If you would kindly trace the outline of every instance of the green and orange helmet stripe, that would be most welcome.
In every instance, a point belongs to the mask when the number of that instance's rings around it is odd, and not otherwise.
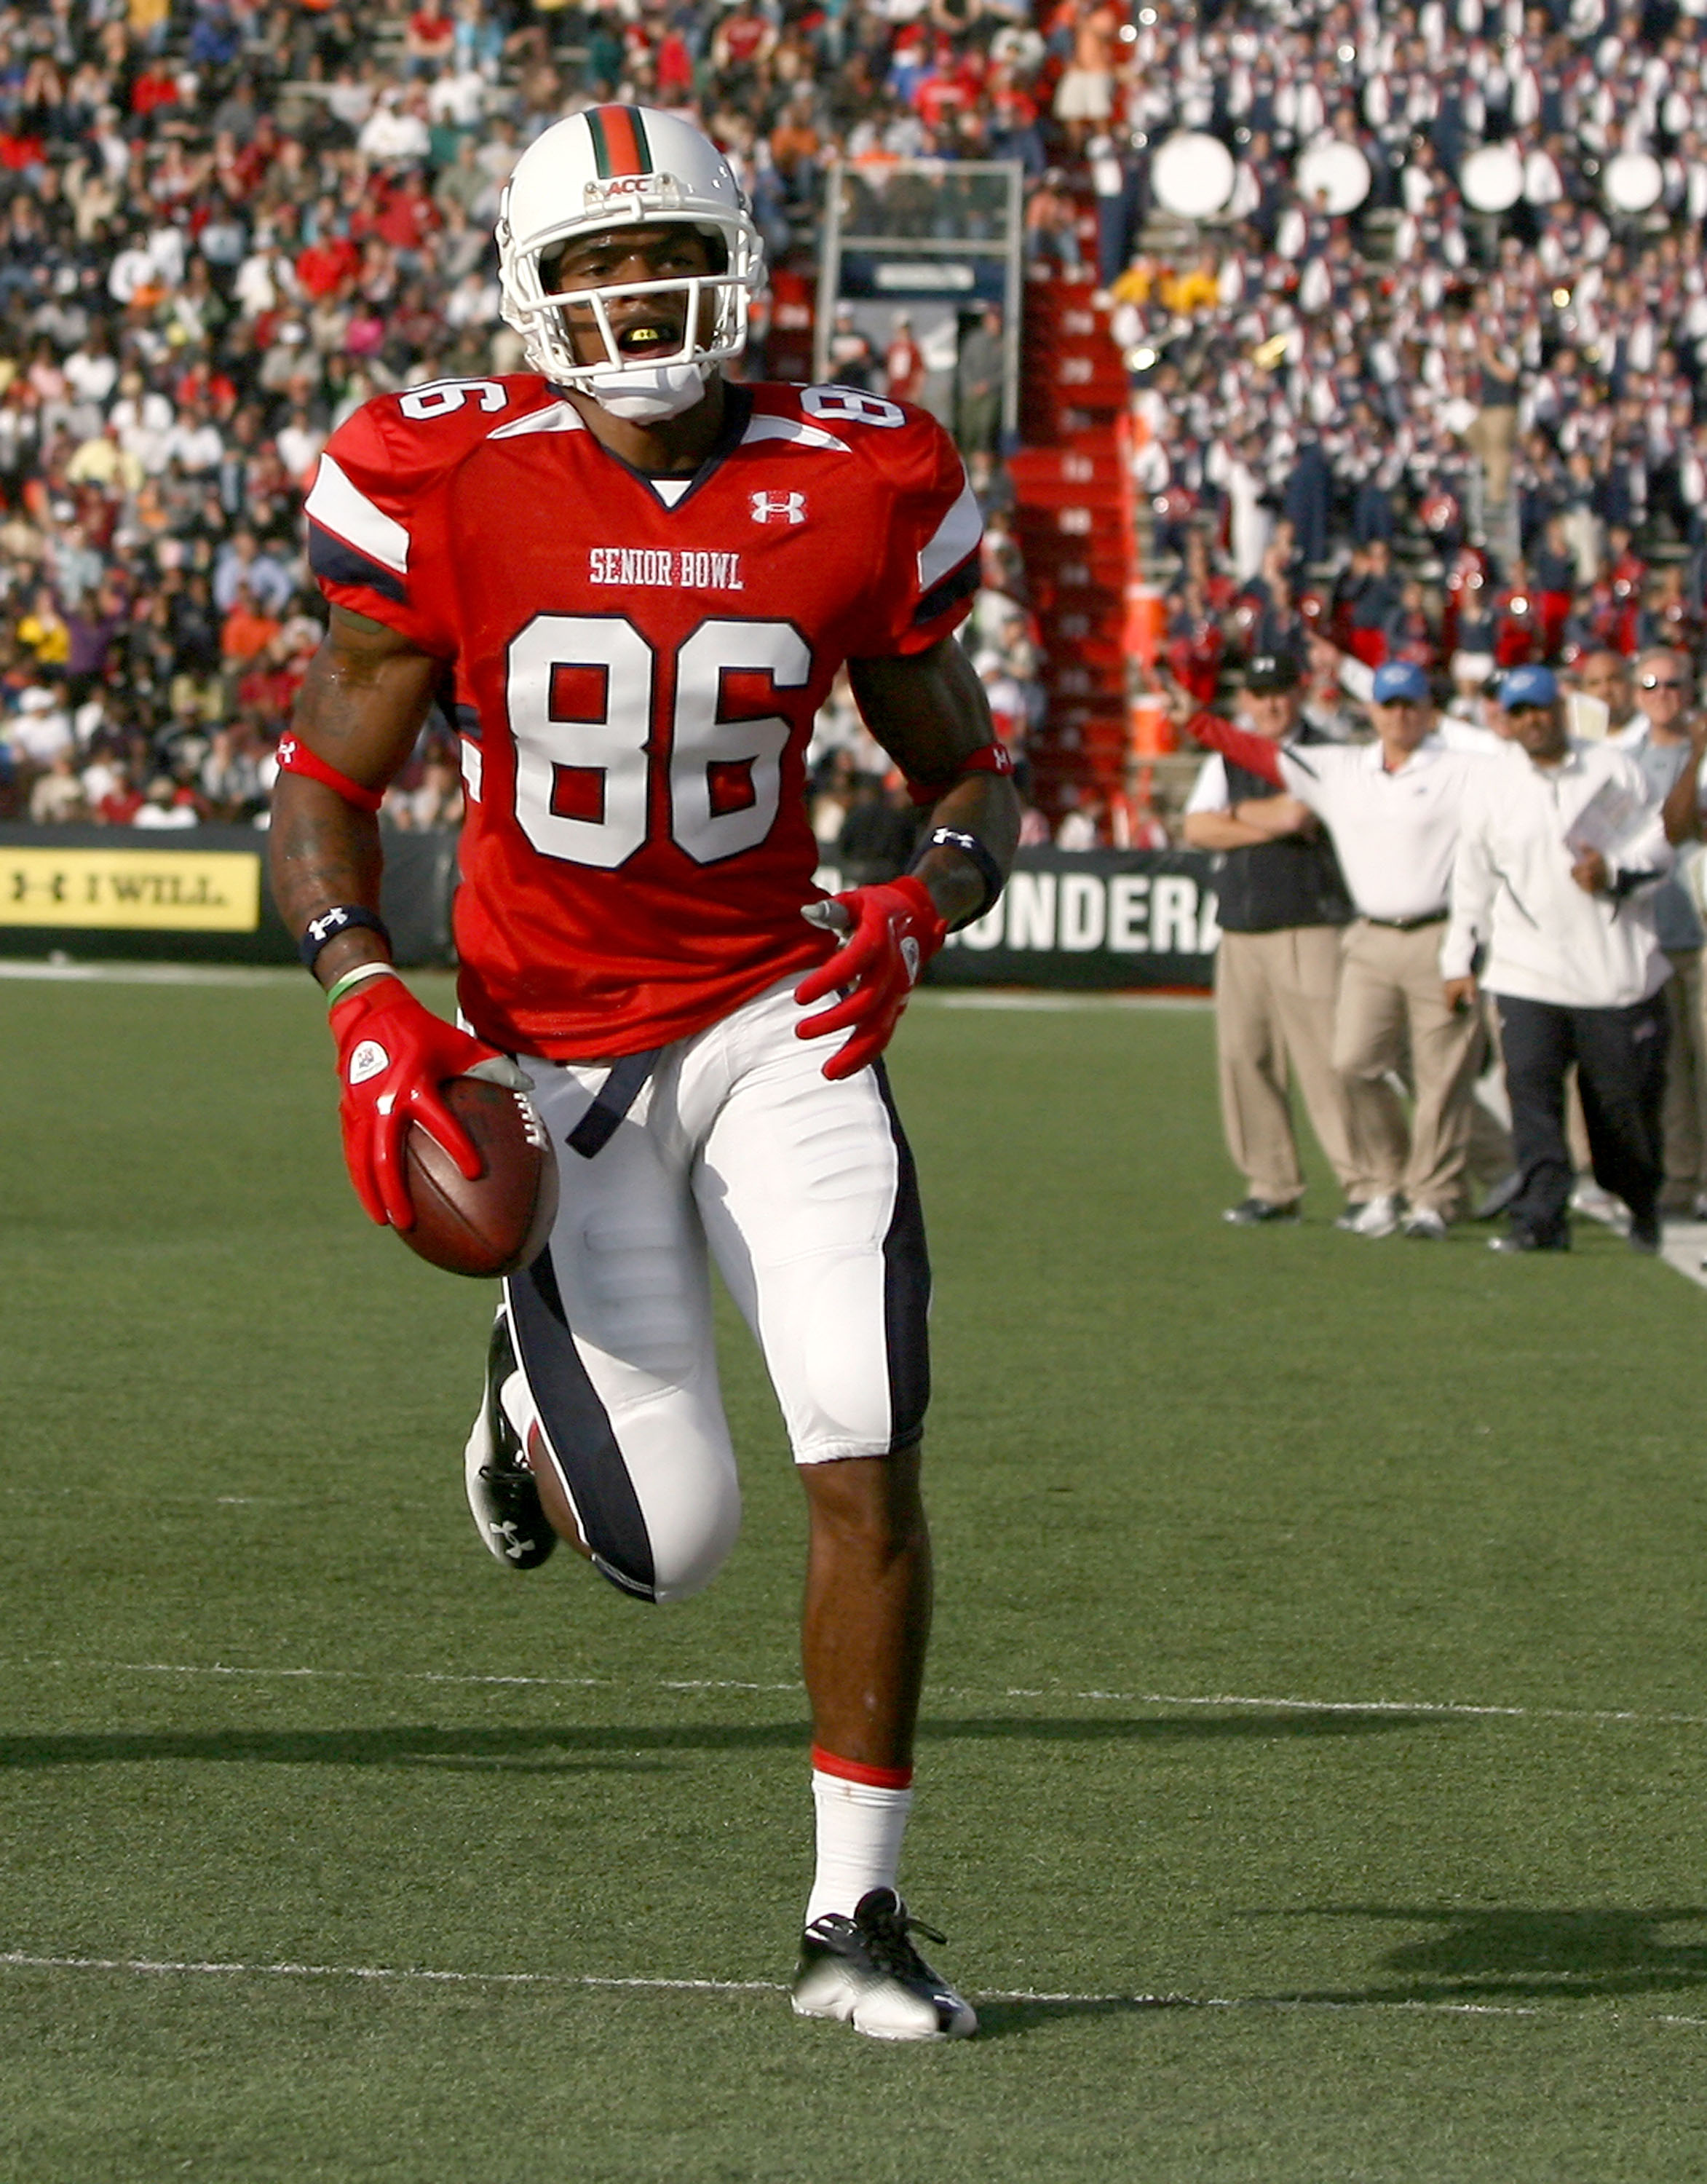
[[[600,180],[647,174],[653,170],[653,159],[643,121],[637,109],[616,103],[587,109],[585,114]]]

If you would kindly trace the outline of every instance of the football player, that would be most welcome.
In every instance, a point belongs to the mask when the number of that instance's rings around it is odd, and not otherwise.
[[[792,2007],[886,2039],[943,2039],[972,2032],[975,2013],[920,1957],[896,1883],[931,1604],[930,1545],[920,1492],[929,1273],[912,1162],[880,1058],[916,978],[946,933],[995,901],[1016,841],[1019,810],[979,681],[954,636],[977,582],[981,519],[953,443],[926,413],[858,389],[731,382],[763,249],[727,163],[698,131],[662,112],[607,104],[554,124],[517,163],[498,226],[503,306],[532,369],[515,376],[427,384],[372,399],[331,437],[307,499],[311,560],[332,612],[281,755],[270,844],[276,897],[329,1000],[349,1172],[374,1220],[410,1225],[400,1142],[412,1118],[477,1172],[438,1088],[459,1072],[530,1083],[564,1167],[560,1213],[544,1254],[503,1287],[464,1476],[481,1538],[512,1569],[537,1566],[560,1538],[636,1597],[673,1602],[707,1585],[735,1540],[739,1492],[712,1349],[708,1253],[756,1333],[785,1418],[810,1512],[802,1656],[813,1721],[817,1856]],[[380,905],[379,801],[436,703],[459,732],[467,797],[456,920],[461,1028],[425,1010],[393,972]],[[865,717],[930,813],[909,874],[826,900],[815,889],[802,762],[815,715],[844,660]]]

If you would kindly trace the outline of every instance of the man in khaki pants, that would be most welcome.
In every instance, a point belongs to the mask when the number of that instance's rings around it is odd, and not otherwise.
[[[1396,661],[1376,671],[1371,708],[1377,740],[1369,746],[1281,749],[1201,713],[1187,722],[1193,734],[1228,760],[1272,781],[1326,823],[1359,914],[1348,933],[1330,1053],[1350,1118],[1354,1159],[1365,1181],[1361,1206],[1348,1208],[1342,1224],[1362,1236],[1384,1237],[1400,1227],[1414,1239],[1440,1239],[1460,1206],[1483,1034],[1475,1011],[1450,1007],[1443,993],[1439,961],[1464,785],[1487,758],[1475,751],[1448,749],[1436,735],[1428,681],[1416,666]],[[1389,1080],[1408,1055],[1415,1100],[1409,1122]]]
[[[1248,1195],[1224,1217],[1242,1227],[1295,1219],[1304,1186],[1287,1092],[1295,1076],[1316,1135],[1349,1201],[1366,1195],[1344,1088],[1331,1061],[1342,932],[1353,912],[1332,849],[1304,804],[1279,788],[1274,755],[1298,732],[1301,678],[1297,660],[1283,655],[1254,656],[1246,674],[1247,716],[1261,766],[1213,756],[1203,767],[1188,803],[1183,828],[1187,844],[1222,854],[1217,885],[1221,937],[1216,966],[1216,1015],[1221,1105],[1230,1153],[1247,1179]]]

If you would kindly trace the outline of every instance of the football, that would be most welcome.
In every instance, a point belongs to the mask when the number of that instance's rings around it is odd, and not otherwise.
[[[482,1173],[471,1182],[420,1124],[412,1123],[404,1138],[405,1178],[416,1217],[412,1228],[398,1232],[408,1246],[431,1264],[453,1273],[487,1279],[515,1274],[531,1263],[545,1245],[558,1205],[558,1173],[553,1146],[537,1112],[525,1093],[464,1075],[447,1081],[442,1089],[446,1105],[467,1133],[482,1162]]]

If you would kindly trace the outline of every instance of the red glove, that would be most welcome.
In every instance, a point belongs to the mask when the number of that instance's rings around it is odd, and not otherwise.
[[[797,1036],[810,1039],[850,1029],[854,1034],[823,1066],[823,1075],[832,1081],[847,1078],[877,1058],[887,1045],[926,963],[941,948],[948,928],[922,882],[909,875],[890,883],[860,887],[804,908],[807,921],[848,935],[842,947],[796,987],[795,1000],[806,1006],[843,989],[842,997],[830,1008],[796,1025]]]
[[[372,1221],[404,1231],[414,1225],[402,1150],[407,1126],[418,1121],[471,1181],[480,1177],[482,1162],[439,1095],[442,1082],[458,1075],[477,1074],[520,1088],[528,1082],[509,1060],[428,1010],[396,975],[381,974],[365,980],[332,1007],[330,1021],[337,1047],[344,1156],[356,1192]]]

